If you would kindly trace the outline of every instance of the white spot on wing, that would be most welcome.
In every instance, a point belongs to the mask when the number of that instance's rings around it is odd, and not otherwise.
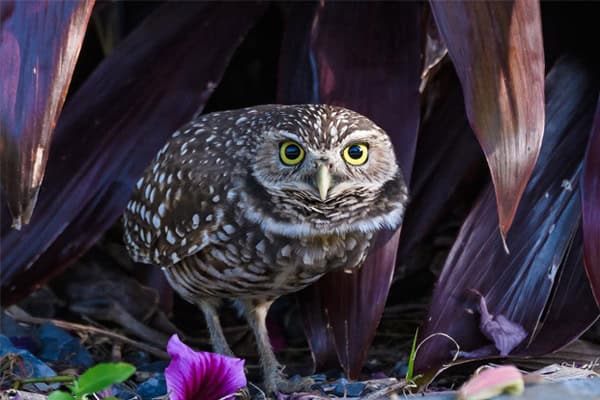
[[[287,245],[282,248],[281,247],[280,254],[284,257],[289,257],[291,253],[291,249],[290,245]]]
[[[235,189],[232,189],[227,192],[227,199],[230,200],[230,201],[235,199],[236,195],[237,194]],[[225,173],[224,176],[226,176]]]
[[[229,237],[224,233],[220,231],[218,231],[217,234],[218,239],[224,242],[229,240]]]
[[[171,244],[175,244],[176,243],[176,239],[171,230],[167,230],[167,234],[166,238],[167,242]]]

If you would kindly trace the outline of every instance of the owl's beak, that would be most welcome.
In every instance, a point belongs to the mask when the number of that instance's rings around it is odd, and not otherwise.
[[[332,180],[331,175],[327,166],[325,165],[321,165],[318,170],[316,176],[316,181],[320,196],[321,200],[325,201],[327,197],[328,191],[331,185]]]

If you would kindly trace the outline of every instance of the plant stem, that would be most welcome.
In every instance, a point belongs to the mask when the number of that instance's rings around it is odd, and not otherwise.
[[[76,380],[76,377],[71,375],[60,375],[58,376],[45,377],[37,378],[28,378],[19,381],[23,384],[34,383],[58,383],[71,382]]]
[[[26,384],[45,383],[49,384],[56,383],[64,383],[73,382],[77,379],[75,376],[67,375],[61,375],[57,376],[53,376],[34,378],[29,378],[16,380],[13,388],[18,389],[22,387],[22,386]]]

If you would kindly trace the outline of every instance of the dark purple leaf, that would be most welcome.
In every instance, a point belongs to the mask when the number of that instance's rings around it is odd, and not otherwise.
[[[235,398],[236,393],[247,385],[244,369],[244,360],[208,352],[196,352],[181,342],[177,335],[173,335],[169,341],[167,348],[171,361],[165,370],[165,376],[170,400],[218,400],[228,398]]]
[[[95,0],[77,2],[64,0],[46,1],[27,1],[3,0],[0,4],[0,93],[0,178],[12,219],[12,226],[17,229],[28,223],[37,201],[38,192],[44,176],[52,136],[67,93],[68,88]]]
[[[583,246],[581,229],[578,229],[562,267],[559,269],[553,296],[549,302],[539,330],[535,335],[535,339],[528,344],[526,348],[511,355],[511,359],[523,365],[539,363],[546,365],[551,362],[561,362],[565,360],[572,362],[577,361],[582,364],[595,361],[596,356],[595,349],[589,349],[578,354],[569,350],[578,343],[581,347],[591,346],[586,342],[575,342],[581,333],[588,330],[600,316],[600,309],[595,303],[583,264]],[[461,357],[482,359],[497,354],[497,350],[485,354],[481,352],[477,353],[482,348],[472,352],[461,352]],[[564,350],[568,355],[559,353]]]
[[[414,156],[419,118],[420,32],[420,5],[410,2],[388,3],[329,3],[309,4],[292,4],[287,11],[291,22],[284,37],[279,89],[279,100],[284,103],[317,102],[344,106],[366,115],[387,131],[392,138],[404,176],[410,177]],[[308,332],[312,350],[319,349],[314,355],[320,365],[319,356],[330,354],[326,347],[328,342],[323,340],[324,323],[331,325],[339,360],[350,377],[357,377],[379,322],[393,273],[399,232],[382,234],[377,245],[360,271],[349,275],[340,270],[327,276],[299,297],[306,310],[326,310],[324,315],[308,315]]]
[[[420,8],[417,3],[390,4],[381,2],[368,4],[349,3],[343,4],[322,4],[315,9],[310,3],[300,4],[289,10],[291,21],[284,38],[279,85],[279,99],[286,103],[318,102],[345,106],[366,115],[393,136],[399,163],[405,176],[411,176],[419,120],[414,117],[419,113],[418,91],[419,77],[419,48],[420,44],[419,17]],[[405,95],[398,95],[401,90]],[[371,20],[378,23],[369,24]]]
[[[427,235],[431,233],[440,217],[456,209],[456,199],[462,202],[466,198],[473,201],[480,192],[488,176],[483,153],[472,132],[467,119],[460,84],[451,64],[447,63],[430,81],[424,93],[426,107],[423,111],[422,122],[417,145],[414,168],[410,188],[410,201],[405,215],[399,253],[400,262],[405,262],[408,254]]]
[[[495,212],[494,192],[491,186],[485,191],[465,222],[448,258],[436,288],[422,338],[438,332],[447,334],[456,340],[463,352],[470,352],[493,343],[479,329],[479,318],[475,310],[478,302],[473,302],[472,289],[484,295],[490,314],[500,315],[523,328],[529,337],[510,354],[526,354],[557,281],[556,277],[561,268],[575,268],[576,264],[567,264],[568,254],[579,224],[578,178],[581,171],[583,151],[591,121],[594,97],[598,89],[598,83],[584,66],[572,60],[564,59],[553,68],[547,79],[546,131],[540,157],[522,200],[512,229],[507,237],[511,255],[504,253],[502,240],[497,234],[497,216]],[[417,355],[416,368],[421,371],[435,369],[450,360],[454,346],[445,338],[436,336],[424,344]],[[564,326],[574,336],[581,333],[580,326]]]
[[[325,313],[322,296],[323,292],[318,283],[310,286],[299,292],[296,297],[298,303],[303,317],[304,330],[312,354],[315,371],[321,371],[335,368],[339,366],[339,361],[337,356],[335,342],[332,330],[329,324],[329,319]]]
[[[279,64],[279,75],[277,91],[277,97],[279,102],[288,104],[319,103],[319,85],[314,55],[311,46],[311,30],[318,6],[317,2],[282,3],[285,22]]]
[[[40,201],[29,225],[19,233],[2,225],[2,266],[1,275],[3,304],[12,303],[60,271],[84,252],[117,220],[125,206],[136,181],[158,150],[177,127],[189,119],[206,101],[218,83],[234,51],[247,31],[264,11],[264,5],[249,2],[241,4],[181,2],[163,4],[122,42],[100,65],[66,106],[57,128],[45,182],[40,192]]]
[[[583,244],[582,231],[580,226],[571,245],[571,249],[557,278],[555,293],[550,302],[540,329],[536,334],[535,339],[522,354],[528,356],[538,356],[557,351],[573,342],[595,322],[600,316],[600,308],[595,304],[593,294],[588,281],[583,263]]]
[[[544,58],[539,1],[514,0],[510,1],[465,1],[461,2],[431,1],[431,8],[441,35],[445,42],[462,84],[468,117],[487,158],[496,193],[501,234],[504,239],[512,222],[520,200],[536,161],[542,140],[544,125]]]
[[[423,63],[421,77],[420,91],[423,92],[423,91],[430,79],[439,69],[444,59],[448,52],[448,50],[438,31],[436,23],[431,11],[430,7],[425,7],[422,19],[423,29],[422,51]]]
[[[396,262],[397,248],[400,236],[400,229],[394,232],[388,231],[380,233],[362,268],[350,274],[340,271],[329,273],[316,283],[316,288],[323,296],[323,304],[326,319],[331,327],[338,359],[349,377],[355,379],[359,378],[361,369],[367,357],[367,352],[373,339],[383,311],[391,283]]]
[[[582,174],[582,201],[584,248],[584,262],[586,269],[597,303],[600,304],[600,97],[599,99],[594,121],[585,159],[584,170]]]

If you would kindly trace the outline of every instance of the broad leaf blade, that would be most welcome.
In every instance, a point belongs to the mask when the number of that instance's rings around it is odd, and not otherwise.
[[[367,352],[373,339],[383,311],[392,280],[396,260],[397,248],[400,236],[400,228],[394,232],[386,231],[380,233],[362,268],[350,274],[340,271],[329,273],[316,283],[316,288],[323,296],[322,306],[325,313],[326,320],[331,327],[338,358],[347,375],[352,379],[358,379],[362,367],[367,357]]]
[[[555,293],[548,306],[540,331],[536,333],[535,340],[521,353],[527,356],[540,356],[559,350],[574,341],[594,323],[600,316],[600,308],[595,304],[593,294],[588,281],[583,263],[583,245],[582,230],[580,226],[575,236],[570,250],[563,267],[559,271]]]
[[[458,201],[463,202],[467,199],[473,202],[487,182],[487,169],[481,149],[468,123],[460,84],[451,64],[447,63],[430,79],[423,95],[426,106],[422,114],[422,121],[416,151],[414,170],[410,187],[410,200],[403,224],[403,232],[400,242],[399,263],[410,265],[410,252],[428,235],[432,233],[441,217],[449,212],[456,212]]]
[[[336,345],[333,335],[332,328],[329,323],[329,319],[323,307],[324,301],[322,297],[324,293],[318,282],[299,292],[296,296],[297,302],[299,305],[303,319],[304,331],[307,338],[313,360],[314,371],[322,371],[339,367],[339,362],[336,351]]]
[[[112,385],[113,384],[122,382],[126,380],[134,373],[136,369],[133,365],[125,363],[101,363],[92,367],[82,374],[77,382],[76,389],[76,394],[80,396],[97,392],[102,390]]]
[[[468,117],[487,158],[495,188],[501,234],[504,239],[516,213],[518,204],[537,159],[542,140],[544,125],[544,61],[540,9],[539,2],[523,0],[507,1],[469,1],[461,2],[431,1],[431,7],[441,35],[445,42],[462,84]]]
[[[599,99],[594,121],[585,159],[584,170],[582,176],[582,198],[584,249],[584,263],[596,301],[600,306],[600,97]]]
[[[74,400],[74,397],[70,394],[66,392],[62,391],[54,391],[48,396],[48,400]]]
[[[391,135],[402,170],[406,178],[411,175],[419,117],[418,89],[420,74],[420,23],[420,6],[416,3],[332,3],[319,4],[315,10],[310,4],[295,5],[289,15],[302,17],[292,22],[284,40],[279,96],[281,102],[317,102],[344,106],[364,114],[381,126]],[[350,275],[340,271],[326,276],[312,288],[299,296],[306,310],[319,309],[318,301],[326,315],[306,316],[310,319],[309,340],[313,349],[320,347],[322,354],[330,354],[321,346],[328,346],[317,336],[328,330],[321,324],[328,323],[331,327],[339,360],[350,377],[356,377],[360,371],[382,313],[394,268],[399,231],[384,233],[361,270]],[[313,354],[320,365],[319,354]]]
[[[38,192],[43,179],[51,140],[57,120],[61,111],[91,13],[95,1],[63,1],[37,2],[8,0],[0,2],[0,77],[0,175],[0,179],[13,220],[13,227],[17,229],[28,223],[37,201]]]
[[[174,130],[191,117],[206,101],[218,83],[234,51],[248,30],[264,11],[264,6],[254,3],[233,4],[184,2],[163,4],[153,13],[104,60],[66,106],[57,128],[45,182],[40,193],[40,202],[29,226],[19,232],[2,227],[2,266],[1,275],[3,304],[10,303],[27,294],[35,286],[57,274],[89,248],[119,217],[127,202],[136,180]]]
[[[540,158],[525,192],[515,220],[515,226],[506,239],[513,252],[509,255],[502,252],[503,244],[497,233],[493,188],[488,187],[465,222],[447,260],[435,291],[426,325],[422,337],[441,332],[449,335],[457,341],[462,351],[473,352],[493,343],[485,337],[479,326],[480,317],[470,292],[476,290],[484,295],[490,314],[501,316],[525,329],[528,336],[513,353],[527,354],[542,315],[548,304],[551,293],[556,284],[557,272],[562,268],[577,268],[576,264],[566,262],[571,246],[579,225],[578,219],[580,214],[577,183],[580,172],[584,146],[591,122],[592,106],[599,84],[584,67],[574,62],[562,59],[547,78],[547,115],[546,132]],[[417,356],[417,369],[421,371],[435,369],[451,359],[454,346],[443,337],[435,337],[423,345]],[[579,325],[561,327],[575,335],[582,333]]]

